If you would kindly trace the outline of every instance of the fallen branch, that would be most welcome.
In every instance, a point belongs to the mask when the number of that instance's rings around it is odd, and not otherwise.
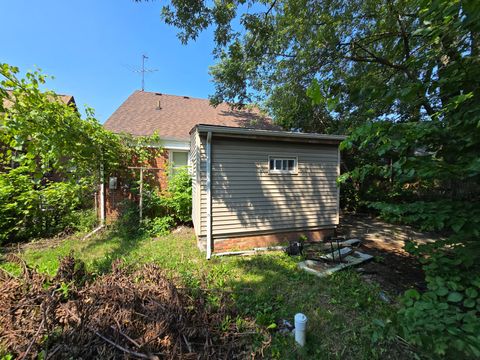
[[[23,274],[28,280],[30,278],[29,269],[29,268],[25,261],[19,256],[13,253],[9,253],[11,254],[7,254],[6,258],[8,261],[16,263],[22,266]]]
[[[83,237],[82,240],[83,241],[89,238],[105,227],[104,225],[101,225],[99,226]]]
[[[135,346],[138,348],[141,348],[141,345],[133,339],[124,333],[120,330],[120,326],[119,325],[117,330],[114,326],[111,326],[112,329],[117,331],[118,333],[124,337],[129,341]],[[114,319],[116,320],[118,325],[118,320]]]
[[[130,355],[140,358],[151,360],[158,360],[160,359],[156,356],[150,356],[145,354],[130,350],[120,345],[105,337],[98,332],[94,330],[93,331],[95,335],[96,335],[108,343],[120,350]]]
[[[30,351],[37,338],[40,331],[43,327],[44,323],[44,319],[43,319],[40,324],[36,332],[28,346],[27,349],[20,359],[21,360],[25,359],[28,354]]]
[[[177,288],[174,283],[164,276],[164,270],[152,263],[135,270],[117,267],[110,273],[99,276],[91,281],[69,281],[76,278],[77,270],[83,266],[76,266],[75,259],[69,256],[62,259],[58,274],[53,278],[28,268],[28,277],[14,278],[0,271],[0,277],[5,276],[0,294],[0,327],[2,331],[0,347],[19,359],[43,357],[50,360],[69,358],[105,358],[160,359],[171,360],[180,358],[219,359],[243,359],[245,353],[260,354],[261,349],[253,347],[248,335],[256,335],[254,319],[247,319],[246,330],[240,334],[234,326],[222,330],[220,326],[225,318],[235,314],[234,305],[227,294],[215,288],[221,295],[219,309],[208,307],[207,297],[210,289],[202,289],[194,294],[190,291]],[[69,282],[68,291],[59,291],[66,278]],[[48,336],[53,328],[59,335],[52,337]],[[269,334],[258,329],[267,339]],[[45,335],[49,341],[42,340]]]
[[[185,335],[183,333],[182,335],[184,340],[187,346],[189,353],[192,353],[192,351],[193,353],[192,348]]]

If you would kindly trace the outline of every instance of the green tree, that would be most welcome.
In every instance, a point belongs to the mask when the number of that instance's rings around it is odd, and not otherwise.
[[[215,2],[175,0],[163,10],[164,21],[179,28],[179,38],[184,43],[197,37],[200,32],[210,26],[214,26],[217,64],[210,69],[216,86],[211,102],[229,101],[239,106],[252,101],[263,102],[278,123],[287,128],[295,127],[307,130],[345,133],[350,135],[344,145],[348,170],[340,179],[366,206],[373,207],[390,220],[414,224],[424,229],[444,231],[449,239],[432,245],[410,247],[425,263],[428,291],[421,295],[413,291],[406,294],[396,327],[409,341],[439,355],[452,356],[460,351],[465,356],[480,357],[479,287],[480,181],[480,3],[476,0],[282,0],[257,1],[231,0]]]
[[[53,91],[41,91],[40,86],[44,85],[47,77],[38,72],[27,73],[23,79],[18,77],[19,69],[7,64],[0,64],[0,168],[0,241],[21,239],[30,237],[52,235],[71,225],[71,216],[74,212],[87,206],[93,206],[93,194],[100,179],[100,167],[103,166],[105,175],[116,172],[123,168],[133,160],[144,161],[153,153],[144,150],[144,139],[134,139],[130,137],[121,137],[105,130],[95,118],[91,109],[87,109],[87,117],[82,119],[77,109],[64,103]]]

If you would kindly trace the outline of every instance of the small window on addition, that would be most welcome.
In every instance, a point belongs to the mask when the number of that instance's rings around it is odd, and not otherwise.
[[[172,171],[173,173],[182,168],[186,168],[188,165],[188,152],[184,151],[172,151],[170,160],[172,165]]]
[[[297,174],[297,157],[281,157],[269,156],[269,173],[284,173]]]

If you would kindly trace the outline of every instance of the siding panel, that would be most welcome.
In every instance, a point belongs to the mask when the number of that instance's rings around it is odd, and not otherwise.
[[[221,238],[230,234],[239,236],[257,231],[287,231],[295,229],[306,229],[337,225],[338,208],[336,200],[337,190],[336,180],[338,165],[338,155],[336,146],[268,141],[232,139],[222,139],[214,136],[212,140],[212,223],[213,237]],[[268,156],[298,157],[298,174],[269,174],[268,165]],[[201,230],[205,227],[205,187],[201,186],[199,197],[201,201]],[[205,161],[203,152],[199,170],[201,179],[205,177]],[[199,183],[204,186],[204,180]]]

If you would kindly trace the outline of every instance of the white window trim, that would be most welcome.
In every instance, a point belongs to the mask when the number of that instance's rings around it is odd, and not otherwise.
[[[174,168],[173,159],[173,154],[174,152],[178,152],[187,153],[187,168],[190,174],[191,164],[191,159],[190,152],[189,150],[179,149],[168,149],[168,160],[169,164],[171,164],[169,173],[170,173],[171,176],[173,173]]]
[[[269,155],[268,158],[267,167],[268,165],[269,174],[290,174],[297,175],[298,173],[298,156],[285,156]],[[270,167],[270,161],[271,159],[284,160],[294,160],[295,164],[295,170],[271,170]]]
[[[185,141],[169,139],[160,139],[159,143],[158,144],[159,146],[169,150],[182,150],[189,151],[190,149],[190,141]]]

